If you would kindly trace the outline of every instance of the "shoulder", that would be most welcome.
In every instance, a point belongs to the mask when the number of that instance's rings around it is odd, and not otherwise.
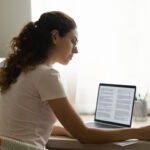
[[[43,65],[39,65],[37,69],[38,70],[41,72],[41,76],[47,76],[45,75],[52,76],[59,76],[59,72],[55,69],[49,66]]]
[[[60,76],[58,71],[51,67],[45,66],[46,65],[42,66],[44,65],[40,66],[39,66],[38,70],[40,70],[40,75],[38,79],[38,83],[37,81],[36,86],[40,94],[42,101],[54,99],[64,97],[66,97],[65,91],[64,90],[63,85],[61,81]]]
[[[47,80],[49,77],[49,79],[58,78],[60,76],[58,71],[55,69],[51,67],[47,66],[43,64],[39,65],[35,68],[35,69],[31,71],[26,73],[22,73],[19,78],[20,80],[24,79],[23,80],[25,79],[33,81],[35,83],[36,83],[41,80]]]
[[[38,75],[38,81],[41,82],[50,82],[48,81],[53,82],[55,82],[53,81],[59,80],[60,76],[59,72],[55,69],[49,66],[43,65],[39,65],[36,69],[34,73],[34,74]]]

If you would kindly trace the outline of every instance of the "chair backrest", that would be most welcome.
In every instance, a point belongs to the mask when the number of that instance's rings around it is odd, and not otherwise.
[[[44,148],[39,148],[33,145],[25,143],[24,142],[9,138],[5,137],[0,137],[0,150],[47,150]]]

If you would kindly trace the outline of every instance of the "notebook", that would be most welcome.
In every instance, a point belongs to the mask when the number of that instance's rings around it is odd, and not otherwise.
[[[99,84],[97,99],[95,114],[94,118],[94,122],[89,122],[85,124],[89,127],[98,128],[118,128],[131,127],[133,111],[134,102],[136,89],[136,86],[131,85],[127,85],[109,84],[108,84],[103,83]]]

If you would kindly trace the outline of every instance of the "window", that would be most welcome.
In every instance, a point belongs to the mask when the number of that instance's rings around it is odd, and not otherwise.
[[[98,86],[99,82],[107,83],[132,84],[137,86],[137,91],[141,93],[143,97],[150,89],[150,68],[149,70],[150,59],[150,1],[146,0],[134,0],[130,1],[118,0],[58,0],[32,0],[32,15],[33,21],[37,20],[41,13],[48,11],[57,10],[61,10],[68,14],[75,19],[78,26],[79,43],[78,45],[79,53],[72,61],[68,66],[57,66],[60,70],[62,74],[64,83],[69,95],[70,99],[76,107],[79,112],[87,112],[89,113],[94,112],[96,102]]]

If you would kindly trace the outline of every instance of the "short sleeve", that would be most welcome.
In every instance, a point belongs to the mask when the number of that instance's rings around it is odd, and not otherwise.
[[[41,101],[51,100],[54,99],[66,97],[65,91],[62,84],[60,77],[59,72],[57,72],[57,71],[53,69],[49,69],[49,70],[44,71],[40,77],[38,82],[37,84],[37,88],[41,98]]]

